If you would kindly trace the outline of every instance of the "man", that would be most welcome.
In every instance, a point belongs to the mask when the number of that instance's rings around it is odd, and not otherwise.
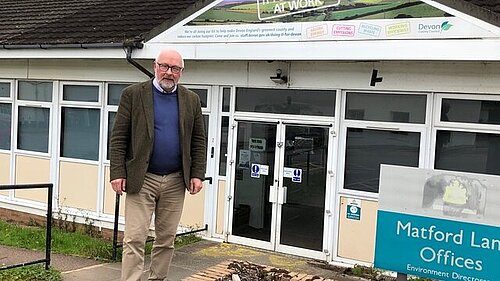
[[[148,280],[162,280],[166,279],[173,254],[175,236],[184,203],[185,188],[193,195],[201,191],[206,167],[206,149],[204,125],[199,97],[193,92],[178,84],[184,68],[183,58],[176,50],[162,50],[154,62],[155,79],[129,86],[123,91],[112,132],[110,144],[110,177],[113,190],[118,194],[127,193],[125,204],[125,229],[123,241],[122,281],[140,281],[144,266],[144,246],[148,235],[152,214],[155,213],[155,239],[151,256],[150,274]]]

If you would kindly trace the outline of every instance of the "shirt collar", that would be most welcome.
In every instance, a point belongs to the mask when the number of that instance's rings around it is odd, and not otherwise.
[[[157,79],[155,77],[153,81],[153,86],[160,92],[164,94],[170,94],[176,92],[177,88],[177,86],[176,84],[174,88],[173,91],[169,92],[165,91],[160,85]]]

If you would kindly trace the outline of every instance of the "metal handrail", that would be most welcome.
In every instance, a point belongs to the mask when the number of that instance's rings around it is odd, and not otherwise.
[[[50,265],[51,257],[51,244],[52,236],[51,238],[52,222],[52,207],[53,187],[53,183],[47,183],[43,184],[31,184],[9,185],[0,185],[0,190],[21,189],[31,189],[48,188],[47,199],[47,213],[46,232],[45,255],[45,259],[36,260],[17,264],[5,266],[0,267],[0,271],[29,265],[41,263],[45,263],[45,269],[48,270]]]

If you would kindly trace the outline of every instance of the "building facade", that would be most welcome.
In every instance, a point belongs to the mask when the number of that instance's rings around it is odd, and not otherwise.
[[[433,1],[407,1],[398,5],[386,3],[380,18],[375,17],[378,6],[356,6],[359,12],[370,10],[360,19],[324,20],[355,9],[344,3],[288,4],[258,3],[250,7],[218,0],[198,10],[166,29],[149,33],[142,48],[130,53],[134,61],[150,71],[155,54],[162,48],[177,48],[186,59],[182,82],[200,95],[207,129],[207,180],[201,195],[187,196],[181,228],[198,228],[208,225],[205,237],[333,262],[372,264],[373,260],[380,164],[385,164],[496,175],[500,173],[500,28]],[[82,222],[90,218],[97,227],[113,228],[115,197],[109,183],[108,140],[122,89],[132,83],[149,79],[146,75],[127,62],[121,49],[93,48],[16,49],[0,50],[0,184],[52,182],[55,186],[54,207]],[[44,191],[0,191],[0,207],[43,216],[47,199]],[[255,11],[260,24],[242,17]],[[120,230],[124,221],[121,207]],[[221,23],[221,14],[227,18]]]

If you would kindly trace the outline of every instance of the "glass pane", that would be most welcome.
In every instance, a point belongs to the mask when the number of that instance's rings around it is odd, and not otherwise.
[[[269,201],[269,191],[274,179],[274,168],[276,133],[276,124],[269,124],[242,122],[238,123],[238,131],[236,153],[234,197],[232,231],[234,235],[262,240],[269,242],[271,233],[271,219],[272,205]],[[250,168],[252,163],[256,163],[269,166],[268,175],[252,176]],[[256,148],[250,148],[251,138],[253,142],[260,141],[260,146]]]
[[[419,157],[420,133],[414,132],[402,132],[348,128],[347,133],[347,137],[345,167],[344,188],[348,189],[372,192],[378,192],[379,184],[380,164],[388,164],[418,167]]]
[[[346,114],[346,119],[393,122],[406,123],[417,123],[421,124],[425,123],[426,109],[426,95],[401,95],[389,94],[367,93],[347,93]]]
[[[225,112],[229,112],[230,110],[230,98],[231,88],[223,88],[223,94],[222,107],[222,111]]]
[[[461,122],[468,123],[497,124],[500,124],[500,101],[472,100],[450,99],[442,99],[441,116],[441,121]]]
[[[210,155],[210,152],[211,146],[208,145],[208,135],[209,115],[205,114],[203,116],[204,121],[205,135],[205,142],[207,146],[207,157],[211,156]]]
[[[107,155],[107,160],[109,160],[109,147],[110,139],[116,116],[117,113],[115,112],[109,112],[108,115],[108,127],[107,148],[107,152],[106,157]]]
[[[17,148],[24,150],[41,152],[48,153],[49,127],[50,110],[47,108],[19,107],[18,111],[18,133]]]
[[[437,130],[435,162],[435,169],[439,169],[487,174],[500,175],[500,135],[492,134],[468,132],[458,132]]]
[[[283,185],[287,187],[286,203],[282,205],[281,231],[280,244],[282,244],[319,251],[323,249],[324,212],[327,169],[328,139],[328,128],[312,127],[286,126],[286,132],[284,164],[285,169],[301,170],[301,176],[300,180],[294,179],[287,177],[283,177]]]
[[[52,101],[53,83],[51,82],[27,81],[19,81],[18,86],[18,99],[20,100],[41,101],[50,102]]]
[[[10,97],[10,83],[0,82],[0,97]]]
[[[12,105],[9,103],[0,103],[0,149],[9,150],[10,150],[11,142],[11,131]]]
[[[123,90],[131,84],[108,84],[108,105],[119,105],[120,98]]]
[[[94,102],[99,101],[99,86],[75,85],[63,85],[63,100],[71,101]]]
[[[220,148],[219,169],[219,175],[222,176],[226,176],[227,156],[228,135],[229,123],[229,117],[227,116],[223,116],[221,122],[221,127],[220,144]]]
[[[243,88],[237,88],[236,93],[236,111],[260,112],[302,115],[334,116],[335,102],[335,91],[306,90],[282,89]]]
[[[99,142],[100,110],[98,109],[75,108],[63,107],[62,112],[61,152],[61,156],[66,157],[93,160],[98,160],[99,150]]]
[[[206,89],[202,89],[190,88],[192,91],[199,95],[201,104],[202,109],[203,108],[207,108],[207,102],[208,90]]]

